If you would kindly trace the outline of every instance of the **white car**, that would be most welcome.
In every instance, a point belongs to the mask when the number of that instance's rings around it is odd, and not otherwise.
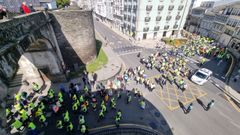
[[[212,70],[211,72],[209,69],[203,68],[198,70],[192,75],[191,80],[192,81],[197,84],[200,85],[202,85],[207,82],[210,78],[212,74]]]

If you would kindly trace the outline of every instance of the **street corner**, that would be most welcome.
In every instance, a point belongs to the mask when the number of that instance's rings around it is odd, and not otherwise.
[[[188,86],[186,90],[183,91],[180,89],[174,84],[167,83],[166,86],[162,87],[158,85],[156,88],[155,93],[161,100],[166,106],[170,111],[173,111],[179,108],[181,104],[185,105],[189,104],[194,101],[197,99],[195,98],[199,98],[207,95],[207,92],[203,91],[199,86],[191,82],[187,79],[184,80],[186,81]],[[150,79],[152,80],[156,77],[152,77]],[[157,74],[156,76],[158,76]]]

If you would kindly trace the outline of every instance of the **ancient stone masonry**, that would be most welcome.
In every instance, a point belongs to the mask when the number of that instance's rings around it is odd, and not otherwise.
[[[92,15],[92,11],[82,11],[78,9],[69,9],[71,10],[59,11],[53,11],[49,14],[48,12],[37,12],[26,15],[22,15],[12,19],[0,23],[0,80],[6,84],[13,79],[19,67],[24,70],[23,73],[24,75],[22,79],[30,79],[37,76],[40,69],[47,72],[49,78],[53,81],[54,79],[65,78],[64,74],[65,67],[70,67],[75,70],[78,70],[87,63],[96,58],[96,45],[93,21]]]
[[[3,22],[0,23],[0,76],[2,81],[6,83],[14,77],[14,75],[18,68],[18,60],[19,60],[21,56],[30,45],[38,39],[43,37],[43,33],[40,29],[47,26],[48,22],[49,23],[43,12],[37,12],[32,14],[19,16],[11,20]]]
[[[55,34],[64,59],[66,66],[70,69],[77,71],[79,67],[86,64],[92,60],[96,58],[96,44],[94,28],[93,22],[92,11],[85,11],[79,10],[76,8],[69,8],[68,10],[64,10],[55,12],[51,12],[50,18],[52,19],[52,23]]]

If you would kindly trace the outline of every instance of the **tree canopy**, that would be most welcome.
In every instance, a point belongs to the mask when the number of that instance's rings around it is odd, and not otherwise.
[[[66,6],[70,4],[70,0],[56,0],[56,1],[58,8],[61,8]]]

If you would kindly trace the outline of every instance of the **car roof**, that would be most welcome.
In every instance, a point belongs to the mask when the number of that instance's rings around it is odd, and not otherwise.
[[[211,75],[212,73],[212,71],[208,69],[204,68],[200,68],[202,69],[197,70],[208,75]]]

